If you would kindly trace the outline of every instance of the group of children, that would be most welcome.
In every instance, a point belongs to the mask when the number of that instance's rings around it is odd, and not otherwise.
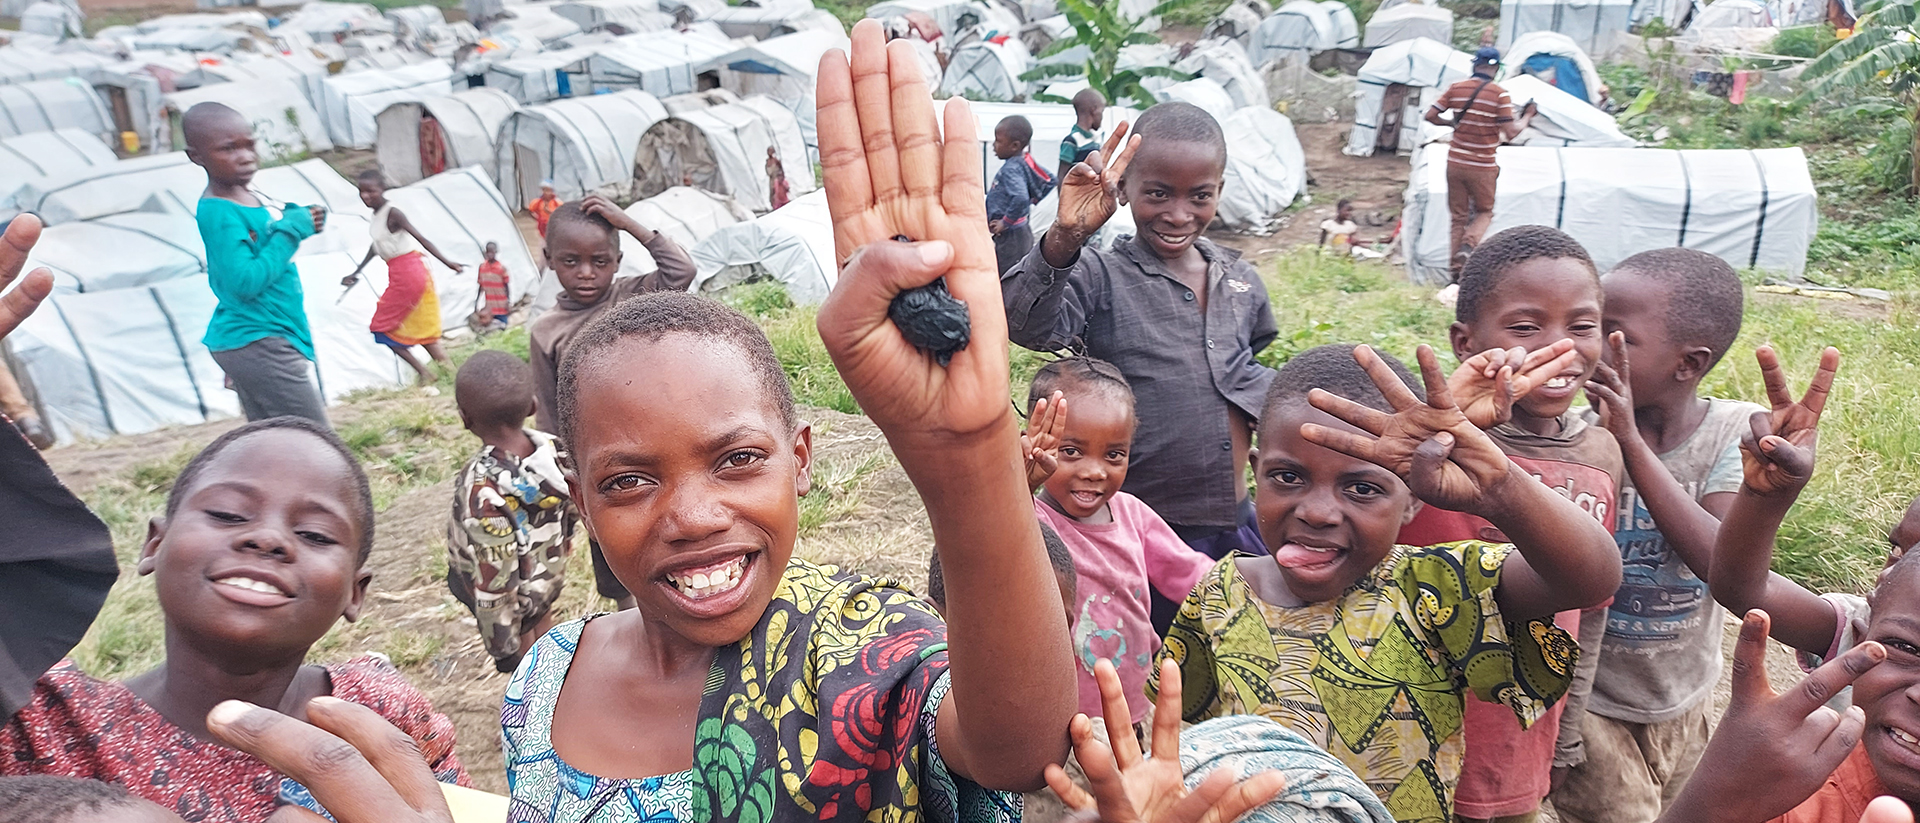
[[[1529,819],[1549,795],[1562,821],[1854,823],[1880,793],[1920,803],[1920,595],[1905,523],[1872,599],[1815,594],[1767,572],[1776,531],[1813,471],[1817,427],[1840,357],[1832,350],[1798,401],[1771,349],[1759,351],[1770,408],[1699,397],[1698,385],[1738,338],[1743,294],[1735,272],[1713,256],[1675,248],[1633,256],[1602,277],[1581,245],[1554,229],[1522,226],[1486,239],[1465,262],[1449,345],[1460,365],[1449,373],[1425,345],[1413,370],[1366,346],[1321,346],[1270,369],[1255,358],[1279,333],[1258,272],[1204,235],[1222,187],[1227,148],[1217,122],[1186,103],[1156,105],[1059,175],[1059,220],[1009,267],[998,257],[964,103],[948,105],[943,144],[912,61],[888,56],[877,24],[858,25],[849,61],[830,54],[819,72],[820,140],[842,274],[817,323],[828,353],[923,497],[934,537],[929,604],[897,585],[795,558],[800,497],[810,492],[814,444],[777,356],[751,319],[684,290],[692,271],[683,251],[596,197],[551,211],[546,257],[567,293],[531,330],[531,364],[497,352],[474,356],[455,379],[462,421],[485,444],[456,484],[448,584],[472,609],[508,685],[501,717],[514,820],[1015,820],[1019,791],[1049,786],[1105,819],[1182,821],[1282,804],[1267,820]],[[360,614],[373,519],[364,472],[325,427],[280,418],[235,429],[181,472],[140,554],[167,617],[167,658],[156,671],[116,684],[58,667],[0,734],[0,773],[53,773],[112,780],[190,820],[259,820],[276,804],[314,805],[303,786],[209,740],[207,710],[238,698],[302,718],[317,695],[366,703],[408,734],[446,781],[463,778],[446,721],[379,661],[311,667],[304,656],[333,622]],[[1827,661],[1793,700],[1741,690],[1713,748],[1706,745],[1722,628],[1718,602]],[[972,342],[943,365],[910,345],[887,320],[893,295],[939,278],[971,308]],[[592,541],[600,590],[627,608],[556,625],[550,611],[577,517]],[[1035,375],[1023,433],[1008,403],[1008,344],[1071,352]],[[1172,759],[1218,762],[1191,747],[1224,738],[1232,762],[1284,770],[1205,790]],[[645,242],[661,269],[645,278],[617,280],[620,230]],[[1101,250],[1086,243],[1125,201],[1140,232]],[[1854,710],[1822,714],[1808,700],[1852,681]],[[1070,743],[1094,790],[1076,789],[1059,768]],[[1356,792],[1292,790],[1350,770]],[[1747,632],[1739,649],[1746,683],[1758,664]]]

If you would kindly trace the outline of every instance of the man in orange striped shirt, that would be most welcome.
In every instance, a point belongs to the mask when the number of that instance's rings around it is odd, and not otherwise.
[[[1493,81],[1500,59],[1499,50],[1485,46],[1476,52],[1472,77],[1452,84],[1435,102],[1424,117],[1430,123],[1454,128],[1446,175],[1451,223],[1451,274],[1456,281],[1464,260],[1490,227],[1499,170],[1496,159],[1497,147],[1526,129],[1536,111],[1531,101],[1516,120],[1509,94]]]

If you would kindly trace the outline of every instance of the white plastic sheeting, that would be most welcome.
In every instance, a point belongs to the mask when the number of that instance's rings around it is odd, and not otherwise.
[[[218,102],[237,110],[249,123],[263,162],[292,158],[304,152],[330,151],[334,146],[323,118],[306,99],[293,79],[275,78],[210,84],[166,95],[166,105],[171,115],[182,115],[193,106],[203,102]]]
[[[554,12],[578,25],[584,32],[616,27],[626,33],[659,30],[669,28],[673,21],[671,16],[660,11],[655,0],[573,0],[555,5]]]
[[[403,102],[416,102],[452,94],[452,74],[450,65],[440,61],[428,61],[401,68],[334,75],[323,81],[325,108],[323,116],[327,123],[330,137],[337,147],[372,148],[377,135],[376,116],[390,105]]]
[[[1551,31],[1567,35],[1581,48],[1590,53],[1606,53],[1614,41],[1614,35],[1629,29],[1632,0],[1502,0],[1497,45],[1504,50],[1520,36],[1537,31]]]
[[[37,214],[47,226],[92,219],[123,212],[169,208],[189,212],[207,183],[204,171],[191,164],[182,151],[142,156],[96,166],[71,168],[24,184],[13,193],[13,208]]]
[[[780,102],[794,112],[813,156],[817,159],[815,77],[821,57],[830,49],[850,47],[846,35],[837,32],[816,30],[799,32],[744,46],[701,67],[697,71],[722,68],[722,84],[739,97],[765,95]]]
[[[1350,7],[1342,0],[1320,0],[1320,5],[1327,11],[1332,30],[1333,48],[1357,48],[1360,44],[1360,29],[1356,18]]]
[[[753,220],[754,214],[730,198],[692,187],[676,186],[632,204],[624,210],[643,226],[658,231],[671,239],[689,251],[721,228]],[[639,276],[657,270],[657,265],[651,255],[637,239],[623,232],[619,236],[623,256],[619,276]]]
[[[493,22],[486,31],[489,38],[500,36],[527,42],[536,42],[554,46],[565,38],[581,33],[580,27],[557,13],[551,4],[514,3],[505,8],[506,18]]]
[[[0,137],[71,128],[98,135],[104,140],[113,140],[117,132],[110,113],[102,100],[87,80],[77,77],[0,85]]]
[[[969,99],[1010,102],[1025,99],[1029,83],[1020,77],[1031,67],[1032,59],[1020,39],[1010,37],[1001,42],[978,40],[959,46],[952,54],[939,84],[939,93],[943,96],[961,96]]]
[[[1258,67],[1292,54],[1304,57],[1336,47],[1338,33],[1327,8],[1314,0],[1290,0],[1265,19],[1254,32],[1248,48],[1249,58]]]
[[[10,84],[77,76],[85,79],[97,70],[113,61],[109,57],[83,52],[51,52],[18,46],[0,47],[0,84]]]
[[[496,145],[496,183],[512,203],[523,204],[538,197],[541,180],[551,180],[562,200],[574,200],[606,185],[625,186],[631,181],[636,153],[641,135],[656,122],[668,116],[664,107],[654,96],[638,91],[622,92],[561,100],[519,110],[502,125]]]
[[[1389,85],[1408,86],[1425,92],[1406,94],[1399,125],[1401,136],[1397,145],[1404,150],[1415,146],[1423,108],[1448,85],[1472,75],[1472,57],[1445,44],[1424,38],[1416,38],[1375,50],[1358,72],[1355,116],[1348,143],[1342,152],[1354,156],[1370,156],[1374,152],[1379,126],[1391,120],[1390,113],[1382,110]]]
[[[1683,29],[1690,26],[1689,20],[1697,21],[1698,15],[1706,4],[1699,0],[1634,0],[1630,12],[1630,20],[1633,26],[1643,26],[1657,19],[1661,20],[1669,29]],[[1826,5],[1823,1],[1819,7],[1824,10]]]
[[[596,49],[590,47],[565,49],[515,57],[492,63],[485,73],[485,86],[506,91],[523,105],[531,105],[565,97],[581,96],[589,92],[586,80],[586,63]],[[560,88],[563,75],[566,79],[566,89]]]
[[[751,37],[765,40],[801,32],[813,31],[845,36],[845,28],[831,12],[815,8],[803,1],[789,2],[760,7],[750,6],[731,6],[707,17],[706,21],[715,24],[730,38]]]
[[[634,164],[634,195],[647,198],[690,180],[695,187],[730,197],[757,213],[771,210],[770,183],[765,168],[769,147],[775,150],[783,163],[791,197],[797,198],[816,187],[797,122],[786,108],[762,96],[735,103],[684,112],[654,124],[641,138]]]
[[[588,80],[595,91],[637,89],[662,98],[697,91],[697,76],[705,65],[738,49],[734,44],[703,35],[668,30],[629,35],[597,48],[587,61]]]
[[[287,55],[273,54],[253,56],[203,56],[195,69],[179,76],[179,87],[185,89],[217,82],[236,82],[265,79],[285,79],[293,82],[310,105],[316,108],[324,98],[322,82],[328,75],[327,66],[309,55],[297,52]]]
[[[0,223],[10,218],[16,212],[10,205],[14,193],[22,187],[52,177],[68,177],[117,162],[113,151],[96,135],[77,129],[58,129],[4,138],[0,138]]]
[[[1175,70],[1189,73],[1217,82],[1231,99],[1235,108],[1250,106],[1267,106],[1271,104],[1265,80],[1251,62],[1244,47],[1228,37],[1199,42],[1190,54],[1172,65]]]
[[[837,280],[838,269],[834,254],[834,238],[824,190],[820,190],[749,222],[722,227],[690,250],[697,269],[692,290],[712,292],[745,282],[769,280],[783,284],[794,303],[806,305],[822,303]]]
[[[123,271],[141,285],[79,292],[61,289],[7,341],[60,441],[144,432],[161,427],[238,416],[238,399],[222,386],[223,374],[200,341],[216,304],[198,260],[204,257],[190,211],[123,215],[48,229],[34,253],[56,256],[108,244],[153,244],[153,229],[178,224],[166,237],[173,245],[138,245],[152,253],[148,272]],[[354,288],[338,303],[340,277],[352,269],[365,246],[368,212],[352,195],[353,186],[317,160],[261,172],[254,185],[270,197],[299,203],[340,202],[326,230],[303,243],[295,262],[302,279],[322,389],[332,401],[361,388],[405,385],[412,373],[365,331],[375,300],[371,288]],[[478,263],[480,242],[496,241],[516,297],[534,282],[535,268],[504,204],[483,175],[470,170],[442,175],[418,186],[390,190],[389,196],[450,258]],[[471,310],[478,290],[473,278],[436,271],[445,327],[457,328]],[[370,264],[365,279],[377,287],[385,284],[384,266]]]
[[[1583,244],[1603,272],[1634,253],[1679,245],[1717,255],[1736,268],[1798,275],[1804,268],[1808,246],[1817,226],[1816,193],[1801,149],[1671,151],[1639,149],[1501,147],[1497,156],[1501,168],[1491,233],[1517,225],[1542,224],[1562,229]],[[1444,283],[1447,277],[1450,220],[1446,203],[1446,151],[1437,146],[1416,155],[1404,203],[1403,244],[1412,276],[1419,282]]]
[[[429,114],[437,123],[441,150],[446,169],[480,165],[492,179],[497,159],[495,141],[501,126],[520,106],[512,97],[497,89],[482,87],[460,91],[448,96],[393,104],[376,117],[378,135],[374,144],[379,166],[390,182],[396,185],[410,184],[423,177],[421,122]]]
[[[1512,141],[1516,145],[1539,146],[1574,146],[1594,148],[1632,147],[1636,142],[1620,131],[1614,118],[1592,105],[1532,75],[1517,75],[1501,82],[1509,94],[1516,113],[1529,102],[1537,103],[1537,113],[1530,126]]]
[[[384,18],[381,12],[372,5],[352,3],[322,2],[310,2],[303,5],[295,12],[282,18],[278,26],[304,32],[317,38],[324,37],[330,40],[335,34],[361,32],[391,32],[394,24]]]
[[[1524,63],[1535,55],[1546,54],[1571,60],[1579,67],[1587,93],[1587,103],[1599,105],[1601,81],[1591,57],[1568,36],[1554,32],[1536,31],[1519,37],[1502,53],[1502,64],[1497,80],[1505,88],[1509,78],[1518,76]]]
[[[1273,230],[1275,221],[1306,188],[1306,166],[1304,152],[1291,121],[1284,115],[1263,106],[1238,109],[1220,121],[1226,139],[1228,160],[1215,218],[1218,224],[1233,230],[1265,235]]]
[[[447,22],[440,7],[426,4],[389,9],[384,14],[385,18],[392,23],[396,34],[408,37],[418,38],[426,35]]]
[[[1455,13],[1436,4],[1408,2],[1390,7],[1382,6],[1366,24],[1363,41],[1365,48],[1377,48],[1421,37],[1444,43],[1451,42]]]
[[[63,4],[52,2],[37,2],[26,9],[19,19],[21,32],[42,35],[62,39],[80,36],[83,32],[83,17],[78,11]]]
[[[922,13],[928,15],[946,36],[953,37],[976,25],[983,25],[987,30],[1007,34],[1017,32],[1020,28],[1019,20],[1010,9],[993,0],[886,0],[867,7],[866,17],[882,20],[893,17],[904,17],[911,13]]]
[[[1156,96],[1161,102],[1174,101],[1185,102],[1196,106],[1207,112],[1217,121],[1222,121],[1237,108],[1232,99],[1218,83],[1206,78],[1198,78],[1167,86],[1157,91]]]
[[[1778,34],[1772,12],[1766,5],[1755,0],[1717,0],[1697,15],[1679,38],[1700,51],[1758,51],[1769,45]]]

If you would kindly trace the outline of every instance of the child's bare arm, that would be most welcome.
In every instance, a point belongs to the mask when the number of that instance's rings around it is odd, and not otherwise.
[[[1508,558],[1497,595],[1504,613],[1522,620],[1600,603],[1616,591],[1621,579],[1621,558],[1611,536],[1592,517],[1521,470],[1453,402],[1432,348],[1422,345],[1417,355],[1429,398],[1421,402],[1368,346],[1359,347],[1354,354],[1396,411],[1389,415],[1316,388],[1308,399],[1316,407],[1363,430],[1361,435],[1306,423],[1300,433],[1311,442],[1385,467],[1403,478],[1418,497],[1432,506],[1479,515],[1504,532],[1520,553]]]
[[[1825,654],[1833,643],[1838,619],[1832,606],[1803,587],[1770,572],[1779,526],[1813,473],[1817,440],[1817,426],[1839,365],[1840,353],[1831,347],[1823,352],[1818,370],[1800,401],[1793,400],[1776,352],[1765,345],[1756,352],[1772,411],[1753,415],[1752,429],[1741,441],[1744,482],[1717,533],[1712,554],[1711,589],[1718,602],[1738,614],[1759,607],[1772,615],[1772,635],[1782,643],[1816,654]]]
[[[941,754],[956,772],[992,789],[1028,790],[1041,786],[1044,766],[1064,759],[1075,692],[1065,613],[1043,545],[1023,470],[1016,422],[1009,403],[1008,340],[993,249],[985,229],[984,198],[973,117],[963,100],[948,102],[943,142],[916,59],[904,42],[889,50],[877,21],[854,26],[851,58],[836,50],[823,56],[818,76],[821,151],[838,256],[848,262],[816,321],[824,343],[852,394],[882,431],[925,503],[945,576],[952,690],[937,720]],[[970,310],[971,343],[943,367],[908,342],[887,315],[893,297],[941,277]]]
[[[613,226],[640,241],[654,258],[657,270],[645,276],[656,281],[649,285],[652,290],[684,291],[691,283],[696,273],[695,266],[680,244],[658,231],[645,227],[611,201],[599,195],[591,195],[581,202],[582,210],[589,214],[601,216]]]
[[[450,269],[457,273],[464,271],[465,265],[452,261],[445,255],[412,224],[399,209],[395,208],[389,211],[390,228],[392,223],[398,223],[397,229],[406,231],[429,253]]]
[[[1043,255],[1049,265],[1060,270],[1072,265],[1082,245],[1108,221],[1117,210],[1121,179],[1140,142],[1138,135],[1127,139],[1128,124],[1123,121],[1102,147],[1072,168],[1060,181],[1057,219],[1044,235],[1041,244]]]

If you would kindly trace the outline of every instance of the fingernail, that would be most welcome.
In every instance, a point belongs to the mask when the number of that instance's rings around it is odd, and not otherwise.
[[[924,265],[935,266],[945,262],[952,254],[952,247],[948,242],[941,240],[935,240],[920,244],[920,255]]]
[[[1434,440],[1443,446],[1452,446],[1454,442],[1454,436],[1449,432],[1442,431],[1436,434]]]
[[[208,724],[226,726],[237,722],[254,706],[243,701],[237,700],[227,700],[221,702],[208,712],[207,719]]]

